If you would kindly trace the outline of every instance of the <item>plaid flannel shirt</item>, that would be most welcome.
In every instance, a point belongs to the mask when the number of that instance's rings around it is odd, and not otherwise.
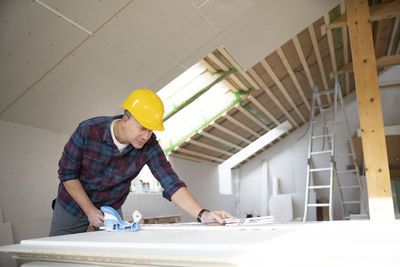
[[[157,141],[154,133],[144,146],[140,149],[136,149],[130,143],[121,153],[113,142],[110,130],[110,125],[113,120],[123,117],[117,116],[115,117],[98,117],[87,120],[81,123],[75,131],[65,146],[60,160],[58,173],[60,181],[57,200],[66,211],[78,217],[83,216],[84,212],[69,194],[64,186],[63,182],[74,179],[79,179],[92,202],[98,208],[104,205],[110,206],[116,209],[120,208],[128,196],[131,181],[137,176],[144,165],[147,164],[155,178],[158,180],[163,188],[163,195],[166,199],[171,200],[171,196],[182,186],[186,186],[184,182],[180,180],[170,165]]]

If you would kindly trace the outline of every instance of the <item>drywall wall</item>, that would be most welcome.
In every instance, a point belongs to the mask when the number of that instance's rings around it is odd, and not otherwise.
[[[0,202],[2,207],[3,221],[11,223],[15,242],[25,239],[47,236],[52,216],[51,201],[56,197],[58,182],[57,174],[58,164],[63,148],[69,137],[67,135],[19,124],[12,123],[0,120]],[[172,165],[176,168],[179,175],[187,184],[189,189],[204,207],[211,209],[226,209],[232,212],[234,204],[231,196],[219,197],[218,190],[217,167],[174,158],[171,158]],[[164,215],[183,214],[185,213],[160,195],[135,195],[131,194],[123,207],[124,215],[127,219],[131,218],[132,210],[139,209],[147,217]],[[184,221],[192,221],[194,220],[185,214]]]
[[[303,216],[304,206],[306,171],[306,164],[308,144],[308,133],[302,138],[307,129],[308,125],[304,125],[279,142],[244,165],[240,169],[240,198],[239,202],[240,216],[247,214],[259,215],[266,211],[261,210],[263,203],[260,202],[262,190],[260,186],[266,182],[261,180],[262,174],[262,163],[268,161],[268,177],[271,179],[274,177],[279,177],[279,193],[292,195],[293,207],[293,214],[294,218],[299,218]],[[400,86],[394,86],[381,89],[381,96],[383,116],[385,125],[391,125],[400,124],[400,108],[398,104],[400,101]],[[353,135],[360,125],[358,115],[358,106],[355,92],[345,98],[346,107],[346,111],[350,125],[350,131]],[[396,66],[381,74],[379,78],[380,83],[399,81],[400,66]],[[341,218],[342,212],[339,205],[335,205],[334,212],[334,218]],[[269,194],[271,194],[271,180],[269,181]]]

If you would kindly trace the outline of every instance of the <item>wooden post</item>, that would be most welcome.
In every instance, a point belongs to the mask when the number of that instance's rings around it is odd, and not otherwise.
[[[354,70],[359,112],[360,122],[362,134],[362,142],[365,162],[367,185],[368,189],[370,216],[371,220],[394,220],[394,212],[387,153],[379,87],[378,83],[377,70],[369,11],[368,0],[346,0],[347,12],[347,19],[348,23]]]

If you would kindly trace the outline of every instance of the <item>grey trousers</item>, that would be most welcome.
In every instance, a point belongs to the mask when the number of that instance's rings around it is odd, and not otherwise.
[[[53,212],[51,227],[50,231],[49,236],[54,236],[70,234],[79,233],[85,232],[90,224],[88,218],[85,214],[80,218],[77,217],[65,211],[60,204],[56,201]],[[122,219],[122,211],[120,207],[117,211]],[[95,227],[96,231],[100,229]]]

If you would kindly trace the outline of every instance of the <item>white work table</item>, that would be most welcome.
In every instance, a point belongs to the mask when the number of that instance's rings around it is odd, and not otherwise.
[[[52,261],[83,264],[88,263],[102,265],[117,265],[194,266],[349,266],[400,266],[400,221],[388,222],[354,221],[342,221],[309,223],[273,224],[265,226],[248,226],[240,227],[187,225],[167,226],[163,229],[153,228],[142,229],[136,232],[107,232],[103,231],[27,240],[23,240],[20,244],[0,247],[0,251],[10,253],[15,257],[23,259]]]

